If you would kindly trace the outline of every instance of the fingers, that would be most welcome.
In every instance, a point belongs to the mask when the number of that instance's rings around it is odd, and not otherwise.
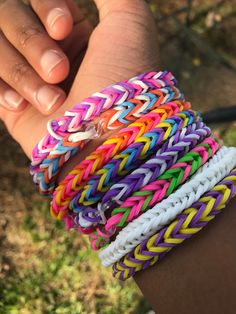
[[[62,40],[66,38],[71,32],[73,27],[73,19],[71,11],[67,4],[66,0],[49,0],[51,1],[45,0],[30,0],[31,5],[36,14],[39,18],[46,29],[48,33],[53,39],[58,40]]]
[[[6,109],[12,111],[22,111],[26,108],[27,104],[27,101],[19,94],[2,80],[0,78],[0,106],[1,106]]]
[[[67,51],[67,55],[72,65],[70,74],[78,69],[75,65],[78,61],[80,65],[80,57],[81,53],[85,50],[91,34],[93,30],[93,26],[90,23],[88,19],[84,16],[76,2],[77,1],[71,0],[67,0],[68,6],[73,18],[73,29],[69,36],[62,42],[60,44],[63,50]],[[76,46],[75,44],[76,41]]]
[[[0,54],[0,60],[1,78],[10,86],[42,113],[45,114],[50,114],[63,103],[65,99],[65,95],[63,91],[57,87],[52,85],[46,84],[37,74],[27,62],[11,45],[4,36],[3,34],[0,34],[0,45],[1,49]]]
[[[66,56],[54,40],[49,37],[43,27],[29,7],[25,5],[20,1],[16,1],[13,5],[8,2],[0,7],[0,11],[1,15],[0,24],[1,29],[5,36],[10,42],[25,58],[41,77],[44,80],[49,83],[54,84],[61,82],[67,77],[69,70],[69,62]],[[14,16],[14,18],[9,18],[9,16]]]

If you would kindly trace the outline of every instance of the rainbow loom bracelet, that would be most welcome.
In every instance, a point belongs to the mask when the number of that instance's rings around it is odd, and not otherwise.
[[[71,200],[75,196],[91,175],[97,171],[113,157],[135,141],[137,139],[147,132],[152,129],[162,121],[175,114],[190,107],[189,103],[181,101],[176,101],[162,105],[156,109],[145,115],[125,128],[121,129],[117,134],[107,140],[84,160],[78,164],[60,184],[57,188],[53,195],[53,200],[51,206],[51,211],[54,218],[63,218]]]
[[[153,150],[157,150],[161,144],[167,140],[177,132],[183,128],[187,126],[191,125],[199,121],[201,118],[198,112],[193,111],[189,110],[189,111],[182,112],[166,120],[159,124],[157,128],[146,134],[138,140],[138,142],[134,144],[137,150],[137,154],[145,154],[148,152],[149,148]],[[76,226],[77,222],[74,216],[73,212],[68,213],[63,217],[66,224],[66,228],[69,229]],[[88,230],[85,228],[80,229],[78,225],[78,231],[87,234],[89,234],[96,229]],[[76,202],[74,205],[74,201],[76,201],[76,196],[71,203],[70,206],[75,212],[77,211]],[[80,212],[80,206],[79,209]]]
[[[145,146],[145,150],[140,149],[142,141],[142,137],[139,137],[130,145],[124,151],[119,154],[114,156],[110,161],[94,174],[86,184],[78,193],[75,198],[75,203],[87,206],[94,204],[99,201],[102,197],[110,188],[113,184],[120,180],[120,178],[124,176],[134,169],[138,167],[140,163],[155,151],[156,147],[150,144],[149,147]],[[155,128],[150,130],[148,133],[153,135],[157,126]],[[147,138],[147,133],[142,136]]]
[[[169,223],[186,208],[196,201],[205,193],[211,189],[226,176],[235,167],[236,155],[236,148],[230,148],[224,147],[217,151],[219,152],[202,167],[198,171],[192,178],[192,179],[181,186],[176,192],[172,194],[166,199],[159,203],[129,224],[123,229],[119,233],[114,241],[102,251],[100,252],[99,256],[104,266],[108,266],[118,261],[135,247],[154,234]]]
[[[63,117],[48,122],[48,132],[35,148],[32,153],[32,160],[30,173],[32,174],[34,183],[38,185],[42,194],[51,194],[55,186],[55,183],[59,170],[68,159],[76,154],[79,149],[85,145],[85,141],[97,136],[99,131],[94,129],[94,125],[85,126],[85,132],[82,130],[84,123],[92,120],[96,117],[103,111],[110,109],[112,106],[119,105],[137,96],[148,92],[154,89],[162,89],[166,87],[172,87],[176,84],[176,80],[170,72],[149,72],[119,83],[110,86],[106,88],[99,93],[95,93],[90,97],[85,99],[79,104],[74,106],[71,110],[66,112]],[[123,125],[124,119],[124,112],[128,110],[124,105],[123,110],[120,107],[120,121]],[[174,92],[178,97],[182,97],[176,88]],[[134,106],[129,107],[132,110]]]
[[[174,86],[167,86],[165,87],[151,90],[147,93],[142,94],[138,95],[134,98],[124,102],[118,105],[113,106],[112,109],[106,111],[102,113],[99,117],[99,123],[102,127],[104,131],[107,130],[115,130],[121,127],[131,123],[138,119],[143,115],[153,110],[159,106],[165,104],[174,100],[184,100],[184,95],[180,93],[179,89]]]
[[[144,241],[118,262],[113,265],[113,276],[121,280],[125,280],[132,276],[137,272],[145,269],[157,263],[173,248],[200,231],[223,210],[232,198],[235,197],[236,191],[236,169],[233,169],[229,175],[220,182],[210,191],[204,194],[201,198],[186,209],[181,214],[177,216],[175,220],[148,239]]]
[[[201,159],[204,154],[206,158],[213,156],[218,145],[216,142],[216,147],[209,145],[208,149],[206,144],[211,138],[207,138],[203,143],[198,145],[194,149],[179,160],[178,160],[176,164],[170,168],[159,177],[158,180],[153,182],[140,191],[136,193],[130,198],[126,200],[124,204],[122,204],[120,208],[115,208],[112,212],[111,216],[104,227],[99,226],[94,233],[90,236],[93,249],[99,249],[109,242],[110,237],[116,232],[118,228],[122,228],[146,211],[147,211],[149,207],[160,201],[171,193],[190,176],[194,173],[189,171],[190,168],[195,171],[201,166],[197,160]],[[201,160],[203,165],[206,160]],[[152,195],[157,195],[156,200]],[[205,154],[207,149],[209,155]],[[186,177],[186,170],[188,171],[188,175]],[[129,204],[129,207],[124,205]],[[142,192],[143,189],[146,192]],[[146,193],[147,190],[150,193]],[[165,178],[163,181],[162,177]]]
[[[197,122],[201,119],[199,113],[189,110],[177,114],[166,120],[157,125],[157,128],[153,129],[152,132],[148,132],[138,139],[136,144],[133,144],[138,148],[137,150],[141,155],[146,153],[150,148],[154,150],[158,149],[160,144],[167,139],[183,128],[187,126]],[[67,227],[69,228],[73,227],[76,222],[67,212],[64,217]],[[78,210],[73,207],[77,205],[73,203],[76,198],[71,202],[71,207],[76,211]],[[81,232],[88,234],[87,230],[79,229],[77,230]],[[79,210],[80,212],[80,207]],[[90,233],[93,231],[89,232]]]
[[[129,278],[137,272],[157,263],[175,246],[199,231],[223,209],[236,193],[236,148],[221,147],[221,141],[216,137],[211,135],[211,130],[202,122],[201,117],[197,112],[190,110],[190,105],[176,86],[177,81],[169,71],[162,72],[148,72],[112,85],[85,99],[59,118],[48,122],[47,133],[34,149],[32,154],[31,173],[42,194],[49,195],[54,192],[51,207],[51,214],[56,219],[64,219],[68,228],[76,228],[80,232],[89,235],[93,249],[105,248],[98,254],[104,266],[113,265],[114,276],[122,280]],[[98,137],[110,130],[117,130],[116,134],[112,136],[76,166],[54,191],[58,174],[62,166],[91,140]],[[112,243],[111,238],[116,235]]]
[[[197,123],[189,126],[179,131],[167,141],[163,143],[162,147],[156,151],[154,156],[153,156],[138,168],[117,183],[110,187],[110,188],[104,196],[101,203],[105,205],[110,199],[116,203],[114,204],[120,204],[126,200],[133,193],[139,190],[146,185],[154,181],[159,176],[176,163],[176,161],[182,157],[202,141],[211,135],[211,129],[202,122]]]
[[[215,137],[208,137],[201,143],[196,146],[189,152],[181,158],[165,172],[154,181],[149,184],[142,187],[140,191],[134,193],[131,197],[127,198],[123,204],[118,208],[113,210],[112,214],[113,218],[111,224],[107,226],[108,231],[115,225],[121,227],[125,226],[128,222],[133,221],[141,212],[145,212],[150,206],[152,206],[168,196],[180,185],[184,182],[200,168],[207,160],[213,156],[220,147],[219,143]]]
[[[111,192],[110,198],[106,199],[104,204],[107,204],[107,200],[110,199],[110,204],[119,203],[122,197],[122,202],[129,197],[132,193],[153,181],[173,165],[176,161],[182,157],[207,137],[211,135],[211,130],[202,122],[197,122],[179,131],[163,144],[156,152],[152,158],[143,164],[137,169],[113,186],[111,188],[105,196]],[[109,242],[110,237],[114,234],[115,230],[109,233],[110,225],[112,222],[112,216],[107,221],[105,226],[106,230],[104,228],[98,227],[90,236],[93,249],[97,249]],[[85,218],[86,214],[86,219],[92,222],[97,222],[97,220],[87,215],[87,211],[86,209],[81,214],[80,220]]]
[[[125,226],[128,222],[132,221],[142,213],[171,194],[178,186],[182,184],[198,170],[208,159],[214,155],[219,148],[219,141],[214,137],[208,137],[202,142],[181,158],[165,172],[154,181],[143,187],[140,191],[136,192],[123,203],[121,207],[113,210],[112,225],[106,225],[107,230],[112,232],[118,224],[121,227]],[[102,180],[103,186],[105,185],[104,182],[108,185],[113,183],[110,178],[107,180]],[[102,223],[102,221],[97,212],[98,223]],[[99,192],[95,190],[95,194],[99,194]]]
[[[134,148],[131,144],[132,151],[135,147],[136,156],[146,154],[150,148],[153,152],[158,149],[160,144],[167,140],[183,128],[194,123],[198,122],[201,118],[198,112],[190,110],[187,111],[184,111],[168,119],[157,125],[157,128],[153,129],[152,132],[145,133],[143,137],[138,139],[137,143],[134,143]],[[70,228],[74,226],[74,223],[77,224],[77,221],[70,217],[70,216],[66,216],[66,220],[65,220],[67,228]],[[75,196],[71,203],[71,207],[74,212],[82,211],[81,205],[77,210],[77,201]],[[86,228],[82,228],[78,227],[78,231],[87,234],[89,234],[95,230],[94,228],[91,230]]]
[[[101,206],[108,206],[109,204],[113,204],[117,205],[122,203],[124,201],[133,193],[140,189],[144,186],[152,182],[169,168],[176,163],[176,161],[182,157],[207,137],[211,135],[211,130],[202,122],[198,122],[187,127],[179,131],[164,143],[155,153],[150,159],[145,162],[138,168],[117,183],[111,186],[108,191],[102,199]],[[119,169],[125,169],[125,165],[128,164],[128,166],[135,164],[137,154],[132,155],[129,164],[127,158]],[[112,180],[117,171],[118,167],[114,167],[110,176]],[[90,212],[85,209],[82,213],[82,217],[83,217]],[[91,221],[95,221],[93,218]],[[99,177],[101,181],[100,175]],[[89,216],[87,216],[88,220]]]

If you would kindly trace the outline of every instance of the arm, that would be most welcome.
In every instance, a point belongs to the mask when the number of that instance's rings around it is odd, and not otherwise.
[[[84,97],[110,84],[148,70],[157,68],[157,45],[153,39],[157,37],[155,25],[144,2],[140,0],[124,0],[120,1],[110,0],[96,0],[97,5],[100,10],[100,23],[90,38],[88,48],[70,93],[64,104],[55,114],[45,118],[33,108],[29,107],[18,113],[10,112],[4,108],[0,108],[0,115],[11,133],[29,156],[36,142],[44,135],[48,119],[58,116]],[[229,211],[221,215],[222,219],[218,219],[193,239],[183,244],[181,249],[176,249],[158,266],[137,275],[136,279],[146,297],[157,311],[167,314],[172,312],[173,308],[179,313],[194,313],[193,305],[197,307],[195,313],[201,313],[202,306],[207,314],[213,308],[213,301],[218,300],[217,310],[222,306],[222,313],[230,313],[225,307],[232,310],[233,306],[230,302],[225,302],[225,294],[220,295],[220,288],[224,291],[229,286],[226,297],[233,302],[233,284],[233,262],[235,262],[235,255],[231,257],[233,250],[218,245],[218,242],[211,238],[210,234],[215,225],[222,225],[233,210]],[[89,145],[78,158],[82,159],[99,144],[94,142],[95,146]],[[222,256],[220,249],[218,259],[222,263],[216,263],[215,252],[218,247],[227,251]],[[221,234],[225,231],[215,227],[217,234],[216,238],[223,242]],[[208,283],[203,282],[206,278],[205,273],[212,274]],[[65,170],[64,175],[72,168],[72,161]],[[86,34],[88,28],[81,25],[80,34],[83,30]],[[211,249],[210,254],[204,255],[205,250],[209,251],[207,243]],[[233,236],[229,235],[229,239],[233,242]],[[215,292],[209,294],[209,288]],[[232,217],[228,219],[233,224]],[[229,232],[234,232],[232,227]],[[221,280],[218,288],[219,278]],[[231,267],[226,263],[231,263]],[[224,264],[229,267],[224,268]],[[202,289],[207,289],[206,293]],[[174,284],[176,281],[176,290]]]
[[[235,313],[236,303],[236,200],[234,199],[227,208],[204,229],[191,239],[184,242],[179,248],[174,249],[159,264],[139,273],[135,276],[135,280],[146,298],[150,303],[157,314],[187,313],[196,314],[204,313],[211,314],[225,313],[230,314]]]

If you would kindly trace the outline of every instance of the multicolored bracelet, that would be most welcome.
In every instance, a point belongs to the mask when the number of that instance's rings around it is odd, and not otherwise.
[[[175,220],[148,239],[144,241],[119,261],[113,265],[113,275],[121,280],[125,280],[132,276],[137,272],[145,269],[157,263],[173,248],[200,231],[207,225],[209,221],[213,220],[217,214],[221,213],[228,203],[236,194],[236,169],[233,169],[231,173],[220,182],[210,191],[203,195],[199,200],[195,202],[188,208],[184,210],[181,214],[177,216]]]
[[[98,120],[104,131],[107,130],[114,130],[118,129],[123,126],[127,125],[133,122],[145,114],[153,110],[159,106],[170,102],[176,100],[184,100],[184,95],[180,92],[178,88],[174,86],[167,86],[162,88],[150,90],[150,92],[138,95],[134,98],[130,100],[115,106],[111,109],[104,112],[97,118],[95,118],[93,124],[96,124],[96,119]]]
[[[126,223],[131,221],[134,219],[147,209],[171,194],[176,188],[190,177],[211,157],[215,154],[219,147],[219,143],[216,137],[210,137],[205,139],[202,143],[193,148],[193,149],[180,159],[159,177],[155,178],[156,180],[145,186],[139,191],[132,194],[120,207],[113,210],[112,215],[113,216],[112,223],[107,226],[108,230],[112,229],[117,225],[122,228]],[[118,180],[115,180],[115,176],[119,176],[119,170],[124,172],[125,162],[118,167],[114,167],[115,171],[115,175],[111,178],[111,177],[99,179],[100,187],[93,179],[92,184],[95,182],[95,187],[93,191],[97,198],[102,196],[102,192],[103,190],[107,191],[112,184]],[[102,222],[101,217],[97,214],[98,223]],[[92,188],[88,185],[91,192]],[[89,217],[89,209],[87,213]]]
[[[163,88],[167,87],[167,93],[172,91],[171,95],[160,95],[164,97],[182,97],[177,89],[168,90],[168,87],[172,87],[176,84],[176,80],[170,72],[164,72],[149,72],[130,79],[113,85],[106,88],[99,93],[95,93],[90,97],[85,99],[79,104],[74,106],[71,110],[66,112],[63,117],[48,122],[48,132],[35,148],[32,153],[32,162],[30,171],[33,177],[33,181],[40,186],[40,190],[42,194],[51,194],[54,189],[58,173],[63,164],[69,160],[69,158],[75,155],[79,149],[84,147],[85,142],[97,136],[98,130],[92,125],[86,125],[84,130],[84,122],[92,121],[96,117],[97,117],[104,111],[116,106],[114,109],[119,105],[137,96],[148,92],[154,89],[160,89],[163,93]],[[126,105],[122,108],[119,108],[120,118],[120,122],[123,126],[125,112],[129,117],[130,113]],[[138,114],[141,114],[142,109],[145,111],[147,108],[138,109]],[[109,119],[105,125],[109,126]],[[131,111],[135,107],[131,105]],[[151,101],[149,101],[148,107]]]
[[[113,204],[117,205],[122,203],[125,200],[133,193],[140,189],[144,186],[152,182],[169,168],[176,163],[176,161],[182,157],[203,140],[211,134],[211,130],[202,122],[198,122],[187,127],[179,131],[168,140],[164,142],[160,149],[156,150],[155,154],[138,168],[117,183],[112,186],[105,195],[102,200],[101,206],[109,207]],[[99,218],[89,216],[89,206],[83,211],[81,212],[82,218],[86,218],[92,222],[99,222]],[[115,173],[121,169],[125,169],[126,163],[130,168],[130,164],[134,164],[133,158],[128,164],[127,161],[120,166],[122,167],[114,167],[113,169]],[[114,177],[112,172],[112,178]],[[107,222],[108,225],[110,219]]]
[[[207,138],[184,156],[181,158],[155,181],[147,185],[127,199],[119,208],[115,208],[112,212],[111,217],[106,224],[105,228],[98,227],[103,234],[107,232],[110,237],[115,234],[118,228],[122,228],[127,225],[127,223],[132,221],[153,206],[168,196],[195,173],[207,160],[215,154],[219,147],[218,141],[214,138]],[[97,249],[101,248],[100,246],[96,247],[93,238],[92,247]],[[110,238],[106,235],[106,241]],[[100,239],[98,239],[98,243],[101,243]]]
[[[142,156],[145,156],[151,148],[151,154],[157,149],[158,149],[160,144],[167,140],[170,137],[183,128],[199,121],[200,117],[198,113],[190,110],[189,111],[185,111],[177,114],[157,125],[157,127],[150,132],[146,133],[131,145],[129,150],[125,152],[125,158],[131,149],[131,155],[140,156],[140,161],[142,161]],[[84,209],[84,207],[79,206],[77,210],[77,200],[75,196],[70,205],[74,212],[78,213]],[[67,217],[65,214],[66,222],[68,228],[73,227],[75,222],[76,225],[78,223],[74,220],[74,216],[70,217],[67,212]],[[92,232],[95,229],[93,228],[90,230],[79,228],[78,231],[87,234]],[[134,152],[132,155],[132,151]]]
[[[219,151],[211,160],[198,170],[191,180],[181,186],[176,192],[172,194],[166,199],[159,203],[129,224],[123,229],[120,232],[112,243],[99,253],[99,256],[104,266],[109,266],[118,261],[144,240],[147,239],[164,226],[168,224],[172,220],[186,208],[196,201],[205,193],[211,189],[226,176],[228,175],[235,166],[236,156],[236,148],[230,148],[223,147]]]
[[[100,169],[116,155],[126,148],[131,144],[143,136],[143,135],[157,126],[163,121],[181,111],[189,108],[189,103],[180,101],[176,101],[161,106],[142,117],[127,127],[122,129],[114,136],[108,139],[84,160],[78,164],[60,184],[53,195],[53,200],[51,206],[51,212],[55,218],[64,218],[70,202],[73,198],[84,185],[91,175],[93,175],[96,171]]]
[[[123,177],[130,172],[139,165],[136,162],[139,156],[141,155],[141,162],[144,156],[148,156],[149,154],[142,155],[140,154],[138,156],[131,151],[130,153],[126,152],[132,146],[129,146],[127,150],[120,154],[115,156],[113,159],[100,170],[95,173],[95,174],[89,181],[84,188],[80,191],[76,197],[78,203],[86,206],[94,204],[102,199],[106,192],[110,190],[111,186],[117,182]],[[107,198],[106,200],[105,205],[108,202]],[[149,132],[153,132],[152,130]],[[129,159],[129,155],[131,156]]]
[[[128,198],[133,193],[154,180],[172,166],[175,162],[203,140],[211,134],[211,130],[202,122],[198,122],[188,126],[184,129],[180,130],[162,145],[160,149],[158,149],[153,157],[143,164],[137,169],[113,186],[112,187],[103,198],[103,202],[105,199],[105,203],[109,200],[111,200],[110,204],[116,204]],[[102,247],[108,243],[110,238],[114,234],[113,230],[109,233],[110,226],[107,231],[104,227],[99,227],[89,235],[94,249]],[[87,210],[85,210],[81,213],[80,220],[87,214]],[[109,226],[112,221],[112,216],[107,221],[105,227]],[[96,223],[96,219],[92,219],[87,215],[86,219]],[[110,198],[106,198],[107,194],[111,194]]]
[[[102,200],[102,204],[106,204],[110,199],[117,204],[120,204],[126,200],[130,195],[151,182],[176,163],[177,160],[182,157],[203,140],[211,135],[211,130],[202,121],[187,127],[179,131],[159,148],[152,157],[138,168],[117,183],[110,187],[110,188],[104,196]]]
[[[40,188],[42,194],[48,195],[53,194],[51,213],[55,219],[63,219],[68,229],[75,228],[81,233],[89,234],[93,250],[103,248],[99,255],[104,266],[113,265],[114,276],[122,280],[129,278],[137,272],[157,263],[175,246],[199,231],[222,210],[236,193],[236,148],[221,147],[221,142],[202,121],[200,114],[190,109],[190,105],[176,86],[176,80],[170,72],[148,72],[110,86],[86,99],[59,118],[48,122],[47,133],[32,152],[31,172],[34,181]],[[82,161],[70,172],[54,191],[58,174],[62,166],[91,140],[100,136],[111,129],[114,134]]]

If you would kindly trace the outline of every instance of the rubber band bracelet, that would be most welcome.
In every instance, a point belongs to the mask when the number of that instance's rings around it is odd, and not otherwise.
[[[172,136],[177,132],[183,128],[194,123],[198,122],[201,116],[196,112],[190,110],[188,111],[182,112],[166,120],[159,124],[157,128],[153,130],[149,133],[146,133],[145,136],[141,137],[135,145],[137,145],[141,148],[137,150],[141,154],[146,154],[147,150],[151,147],[154,151],[159,148],[159,145]],[[74,220],[74,216],[70,217],[73,212],[66,212],[64,218],[66,223],[66,227],[69,229],[75,226],[73,225],[77,223]],[[78,228],[78,231],[85,233],[90,233],[94,230],[86,230]],[[75,198],[71,203],[71,207],[74,209],[74,200],[76,200],[76,196]],[[102,155],[106,157],[106,154]],[[77,209],[74,210],[76,213]],[[79,209],[80,211],[80,206]]]
[[[109,191],[113,184],[117,183],[119,180],[134,169],[138,167],[141,162],[142,162],[144,157],[147,158],[153,151],[153,149],[147,149],[144,155],[140,149],[140,145],[136,145],[134,149],[131,147],[135,145],[130,145],[126,150],[117,155],[108,163],[104,166],[91,177],[89,181],[86,185],[76,196],[77,203],[86,206],[94,204],[101,200],[104,195]],[[136,144],[141,142],[139,137],[134,143]],[[112,198],[106,198],[105,205]],[[151,130],[150,133],[154,131]],[[139,161],[139,163],[136,162]]]
[[[157,124],[176,113],[181,111],[186,108],[189,108],[189,103],[178,101],[163,105],[147,114],[127,127],[122,129],[115,135],[107,140],[92,153],[83,161],[76,166],[69,174],[64,181],[60,183],[53,196],[52,209],[54,216],[59,215],[63,215],[63,211],[65,211],[74,195],[76,195],[81,188],[85,184],[89,177],[93,174],[112,158],[114,156],[131,144],[138,138],[157,125]]]
[[[103,198],[110,194],[110,198],[105,198],[105,205],[108,200],[110,200],[110,204],[116,204],[128,198],[131,194],[131,192],[138,190],[149,183],[154,181],[155,178],[159,176],[172,166],[175,162],[203,140],[211,134],[211,130],[202,122],[198,122],[188,126],[185,128],[179,131],[168,140],[158,149],[153,157],[142,165],[139,169],[134,170],[131,174],[127,176],[116,184],[111,187],[111,188]],[[94,250],[102,247],[108,243],[111,236],[113,236],[114,232],[109,233],[108,231],[98,227],[94,232],[90,234],[90,239]],[[86,210],[79,214],[80,216],[80,220],[86,218],[87,220],[91,219],[91,222],[96,222],[96,219],[92,220],[87,214]],[[112,222],[112,216],[107,221],[105,227],[106,227]],[[110,227],[107,228],[109,231]]]
[[[141,94],[130,100],[120,104],[112,107],[113,108],[102,113],[99,117],[94,119],[93,124],[96,124],[96,119],[102,127],[103,131],[108,130],[114,130],[118,129],[123,126],[127,125],[133,122],[139,118],[143,115],[148,113],[156,108],[160,105],[176,100],[184,100],[184,95],[180,92],[178,88],[174,86],[168,86],[161,88],[152,90],[147,93]]]
[[[233,169],[231,173],[220,182],[210,191],[203,195],[199,200],[183,211],[175,220],[148,239],[144,241],[118,262],[113,265],[113,275],[121,280],[125,280],[133,275],[137,272],[145,269],[157,263],[173,248],[200,231],[223,210],[231,199],[235,197],[236,189],[236,169]]]
[[[98,227],[95,234],[90,235],[93,249],[99,249],[109,242],[111,236],[112,236],[119,230],[149,209],[151,207],[169,195],[197,171],[201,165],[205,163],[207,159],[214,155],[219,146],[212,138],[208,138],[181,158],[171,167],[154,181],[137,192],[136,192],[129,198],[118,208],[116,208],[112,211],[111,216],[104,227]]]
[[[155,181],[146,186],[139,191],[134,193],[132,197],[128,198],[121,207],[114,210],[112,214],[114,215],[110,220],[110,224],[105,224],[105,231],[103,227],[98,228],[100,232],[96,231],[100,234],[102,232],[103,236],[107,232],[107,236],[101,241],[92,241],[92,249],[98,249],[107,242],[109,243],[109,238],[116,233],[118,226],[122,228],[127,225],[127,223],[132,221],[160,201],[167,197],[176,189],[195,173],[209,158],[213,156],[218,149],[219,145],[215,138],[208,138],[198,145],[183,157]]]
[[[92,125],[88,125],[88,128],[82,129],[84,122],[92,121],[94,118],[99,116],[101,112],[109,109],[113,106],[121,104],[141,94],[146,93],[154,89],[162,89],[165,87],[172,87],[176,84],[176,80],[170,72],[153,72],[145,73],[126,81],[115,84],[106,88],[99,93],[95,93],[90,97],[85,99],[79,104],[74,106],[71,110],[66,112],[63,117],[48,122],[48,132],[35,148],[32,153],[31,173],[33,177],[33,181],[40,186],[40,191],[44,194],[51,194],[54,188],[57,175],[59,170],[68,159],[76,154],[79,148],[83,147],[85,141],[97,136],[97,132]],[[181,97],[176,89],[177,97]],[[126,106],[123,110],[127,110]]]
[[[136,156],[140,155],[147,154],[149,150],[149,148],[154,151],[158,150],[163,143],[180,130],[185,127],[193,124],[199,121],[200,116],[197,112],[191,111],[185,111],[187,112],[182,112],[166,120],[159,124],[158,123],[158,127],[151,132],[140,138],[137,143],[134,143],[135,147],[137,150]],[[77,221],[73,212],[67,212],[64,217],[67,229],[73,228],[77,225]],[[90,229],[86,228],[82,228],[78,227],[78,231],[87,234],[89,234],[96,229],[94,228]],[[74,212],[77,212],[76,197],[71,201],[70,205]],[[133,150],[133,145],[131,145]]]
[[[219,182],[235,167],[236,159],[236,148],[230,148],[224,147],[217,151],[219,152],[202,167],[198,171],[192,178],[192,179],[181,186],[176,192],[172,194],[166,199],[156,205],[151,209],[130,223],[123,229],[119,233],[114,241],[102,251],[100,252],[99,256],[104,266],[108,266],[116,262],[138,245],[161,229],[161,228],[169,223],[186,208],[196,201],[205,193],[214,187]]]
[[[211,157],[216,153],[220,146],[217,137],[208,137],[202,142],[181,158],[165,172],[154,181],[143,187],[140,191],[136,192],[123,203],[120,208],[113,209],[112,225],[105,225],[111,233],[115,229],[117,225],[121,227],[125,226],[127,222],[133,221],[136,218],[141,214],[160,201],[171,194],[178,186],[182,184],[190,177]],[[110,177],[107,181],[102,180],[103,186],[105,181],[108,186],[113,183]],[[99,216],[99,212],[97,212],[98,223],[103,223]]]
[[[131,194],[139,190],[144,186],[154,181],[159,176],[176,163],[177,160],[182,157],[202,141],[211,135],[211,129],[202,122],[197,123],[189,126],[179,131],[167,141],[163,143],[162,147],[156,151],[154,156],[153,156],[138,168],[117,183],[110,187],[110,188],[104,196],[102,200],[102,204],[106,204],[110,200],[114,201],[116,204],[120,204],[126,200]]]
[[[176,163],[176,161],[182,157],[203,140],[211,135],[211,131],[202,121],[191,125],[179,131],[164,143],[149,160],[145,162],[138,168],[117,183],[111,186],[110,188],[103,198],[101,203],[97,206],[111,207],[114,203],[116,205],[121,204],[125,200],[133,193],[140,189],[144,186],[154,181],[159,176]],[[135,161],[137,154],[131,154],[131,161],[125,158],[125,162],[119,167],[115,166],[112,170],[111,179],[116,175],[117,171],[125,169],[126,163],[129,166],[134,164],[136,165]],[[99,222],[99,218],[89,216],[89,208],[86,208],[81,214],[81,218],[93,222]],[[101,176],[97,177],[101,180],[105,181]],[[109,223],[109,219],[107,223]]]
[[[180,101],[176,101],[161,106],[158,108],[145,115],[127,127],[122,129],[114,136],[108,139],[84,160],[78,164],[60,184],[57,188],[53,196],[51,211],[55,218],[62,218],[65,214],[70,202],[89,178],[92,175],[113,157],[131,144],[137,139],[160,123],[162,121],[176,113],[181,111],[186,108],[189,108],[189,103]]]
[[[157,125],[155,128],[150,130],[150,131],[139,138],[135,139],[135,141],[119,154],[114,156],[113,158],[92,176],[88,182],[78,193],[73,201],[75,204],[79,204],[87,206],[93,204],[97,203],[102,197],[110,188],[113,184],[120,180],[120,178],[124,176],[136,168],[148,157],[155,152],[157,143],[153,146],[153,141],[150,141],[147,146],[146,136],[150,135],[152,136],[156,135]],[[145,147],[143,144],[144,140],[145,139]]]
[[[214,137],[208,137],[181,158],[165,172],[154,181],[144,187],[139,191],[136,192],[130,197],[118,208],[113,210],[113,223],[108,228],[108,230],[115,225],[121,227],[125,226],[129,222],[135,219],[141,212],[145,212],[148,208],[161,201],[162,199],[167,197],[190,177],[209,159],[217,152],[221,145],[221,143]]]

